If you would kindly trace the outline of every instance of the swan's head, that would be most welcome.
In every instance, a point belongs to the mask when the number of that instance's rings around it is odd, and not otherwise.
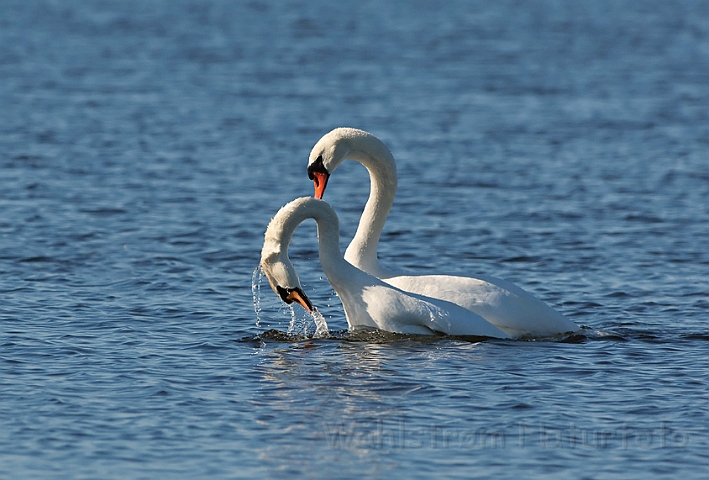
[[[265,239],[261,254],[261,268],[274,292],[287,304],[295,302],[310,312],[314,311],[314,307],[302,289],[299,279],[294,267],[288,257],[288,248],[294,230],[307,214],[307,205],[309,201],[317,201],[306,197],[293,201],[282,208],[270,222],[265,233]]]
[[[366,132],[352,128],[336,128],[322,137],[315,145],[311,151],[307,170],[309,178],[314,181],[315,197],[321,199],[324,193],[329,177],[334,171],[348,156],[352,150],[350,143],[353,138],[363,136],[371,136]]]
[[[287,253],[284,258],[280,253],[272,250],[268,250],[265,243],[264,248],[262,252],[261,265],[262,270],[274,292],[287,304],[298,303],[310,313],[314,310],[312,303],[302,289],[298,276],[291,262],[287,257]]]

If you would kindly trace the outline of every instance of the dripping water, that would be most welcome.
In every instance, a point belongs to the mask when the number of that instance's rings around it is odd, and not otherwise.
[[[260,263],[253,272],[252,277],[252,289],[253,305],[256,316],[256,321],[255,325],[260,328],[261,304],[261,284],[263,277],[263,273]]]
[[[313,337],[319,338],[323,338],[329,336],[329,331],[327,323],[325,319],[321,313],[315,308],[311,314],[311,315],[316,325],[316,330]]]
[[[323,338],[329,336],[329,331],[327,323],[322,314],[316,309],[312,312],[305,312],[299,316],[294,305],[288,305],[282,304],[283,308],[279,311],[289,316],[289,325],[286,333],[293,335],[301,335],[311,337]],[[261,317],[263,311],[261,297],[261,286],[264,276],[261,264],[253,270],[252,279],[252,288],[253,306],[256,317],[255,326],[261,327]],[[313,334],[311,332],[313,323],[315,327]]]

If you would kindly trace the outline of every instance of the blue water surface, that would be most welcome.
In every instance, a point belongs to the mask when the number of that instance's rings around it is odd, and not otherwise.
[[[0,477],[5,478],[444,478],[705,478],[709,448],[709,1],[384,2],[86,1],[1,1],[0,11]],[[332,335],[310,340],[315,324],[301,310],[284,307],[256,272],[265,226],[279,208],[296,197],[313,194],[306,172],[308,152],[321,135],[340,125],[372,131],[389,146],[398,162],[399,190],[380,245],[381,263],[422,273],[487,274],[513,281],[584,327],[582,335],[555,341],[482,341],[348,333],[342,307],[318,265],[315,223],[306,223],[297,230],[290,252],[307,293],[325,316]],[[331,178],[326,197],[340,215],[343,245],[354,233],[370,185],[363,166],[346,161]]]

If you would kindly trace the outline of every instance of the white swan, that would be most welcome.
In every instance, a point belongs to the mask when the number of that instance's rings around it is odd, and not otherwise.
[[[362,163],[370,173],[371,189],[355,235],[347,249],[344,258],[353,265],[405,291],[452,302],[478,314],[512,337],[530,336],[541,337],[579,331],[578,326],[529,293],[506,281],[486,276],[467,277],[440,275],[410,275],[396,272],[380,267],[377,256],[377,247],[383,227],[393,203],[397,187],[396,164],[388,148],[377,138],[368,132],[351,128],[337,128],[323,136],[311,150],[307,172],[314,185],[316,198],[322,198],[330,176],[343,161],[348,158]]]
[[[273,290],[287,303],[297,302],[310,312],[314,308],[302,289],[296,272],[288,257],[288,248],[296,227],[306,219],[312,218],[317,222],[320,260],[323,270],[342,302],[350,329],[361,327],[371,327],[395,333],[432,335],[436,332],[451,335],[470,335],[503,338],[509,338],[506,334],[476,314],[452,303],[406,292],[385,283],[348,263],[342,256],[339,245],[339,222],[336,214],[330,205],[323,201],[310,197],[304,197],[295,200],[281,208],[268,225],[261,256],[261,267]]]

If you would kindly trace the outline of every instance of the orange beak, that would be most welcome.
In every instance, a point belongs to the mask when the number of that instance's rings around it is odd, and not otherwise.
[[[321,172],[314,172],[313,175],[314,190],[315,198],[322,199],[327,183],[329,177],[327,173]]]
[[[288,304],[295,302],[299,304],[309,312],[313,312],[314,308],[312,304],[304,292],[299,288],[284,288],[276,285],[277,294],[278,293],[282,300]]]
[[[330,174],[325,167],[324,164],[322,155],[319,155],[316,160],[309,164],[307,171],[309,179],[313,180],[314,184],[314,195],[316,199],[322,199]]]
[[[300,293],[298,290],[294,290],[288,294],[286,298],[292,302],[296,302],[299,304],[309,312],[313,312],[313,307],[310,301],[306,295],[301,291]]]

